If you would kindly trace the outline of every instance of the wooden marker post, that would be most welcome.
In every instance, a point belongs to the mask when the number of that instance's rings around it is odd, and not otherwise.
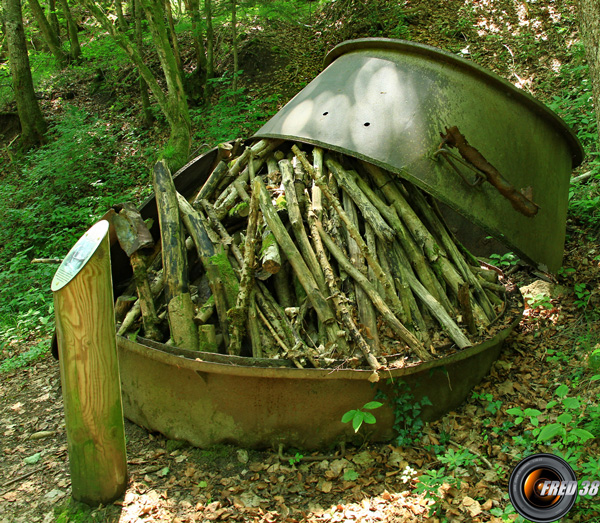
[[[55,312],[63,397],[64,403],[73,499],[94,506],[111,502],[123,494],[127,483],[127,468],[119,370],[117,356],[108,228],[108,222],[103,220],[89,229],[68,253],[53,279],[51,287],[54,294]]]

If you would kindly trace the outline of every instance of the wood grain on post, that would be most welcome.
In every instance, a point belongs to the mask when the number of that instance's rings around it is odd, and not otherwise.
[[[54,298],[57,334],[73,499],[93,506],[111,502],[123,494],[127,483],[127,471],[123,415],[115,333],[115,326],[108,232],[108,222],[100,221],[77,242],[57,272],[52,283]]]

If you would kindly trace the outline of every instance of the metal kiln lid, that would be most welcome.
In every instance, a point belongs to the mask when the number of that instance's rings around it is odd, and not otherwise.
[[[334,48],[326,57],[324,71],[298,94],[256,133],[256,137],[283,138],[321,146],[371,162],[413,182],[503,242],[523,257],[545,269],[556,270],[561,265],[564,242],[570,170],[582,161],[584,153],[577,138],[558,116],[532,97],[496,75],[467,60],[429,46],[403,41],[376,38],[347,41]],[[535,217],[527,217],[517,212],[488,182],[472,187],[468,182],[474,173],[461,165],[464,178],[439,156],[433,156],[441,142],[440,134],[454,125],[517,190],[530,188],[531,198],[540,208]]]

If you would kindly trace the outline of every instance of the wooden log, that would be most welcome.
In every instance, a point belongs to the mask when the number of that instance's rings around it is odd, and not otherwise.
[[[394,279],[394,284],[404,308],[404,313],[406,316],[406,320],[400,319],[406,327],[410,327],[411,332],[426,346],[432,346],[427,332],[428,330],[425,320],[415,297],[408,284],[399,277],[398,272],[393,270],[389,260],[388,251],[385,244],[381,240],[377,240],[382,266],[386,272],[396,275]]]
[[[192,204],[195,208],[199,204],[200,200],[211,197],[215,192],[228,171],[227,163],[224,161],[220,161],[209,176],[198,192],[191,198]]]
[[[279,166],[282,176],[282,181],[285,191],[289,220],[292,227],[298,248],[310,270],[318,286],[322,293],[326,293],[325,281],[322,270],[308,238],[304,225],[303,217],[295,190],[294,175],[291,163],[287,160],[283,160],[279,162]]]
[[[447,332],[448,336],[462,349],[473,345],[472,344],[441,304],[436,300],[418,280],[411,271],[405,256],[396,242],[391,250],[392,255],[396,257],[396,265],[400,270],[402,279],[407,281],[414,293],[429,310]]]
[[[285,253],[287,257],[315,310],[319,318],[327,328],[328,338],[330,342],[338,344],[340,340],[337,335],[337,329],[332,329],[336,324],[334,315],[329,305],[320,290],[314,277],[288,233],[272,204],[270,195],[260,177],[256,177],[253,183],[252,190],[258,192],[260,208],[269,227],[275,236],[280,247]]]
[[[369,266],[372,268],[376,278],[380,281],[385,290],[387,300],[391,303],[392,309],[401,314],[402,309],[402,305],[396,294],[392,290],[386,275],[361,236],[359,231],[353,224],[343,209],[338,199],[330,190],[328,186],[323,179],[317,179],[311,165],[307,161],[303,153],[294,145],[292,149],[320,188],[323,194],[337,213],[351,236],[359,247]]]
[[[350,311],[347,307],[345,297],[342,296],[337,286],[335,275],[329,262],[322,244],[319,232],[316,225],[317,219],[315,213],[309,212],[309,220],[311,223],[311,232],[316,251],[321,265],[323,269],[324,275],[332,297],[333,302],[338,311],[343,323],[348,330],[352,339],[358,346],[369,365],[376,371],[380,369],[381,365],[373,355],[370,347],[355,324]]]
[[[268,144],[256,153],[256,158],[254,161],[254,172],[257,173],[272,151],[282,143],[282,140],[268,140]],[[223,201],[230,197],[230,194],[235,191],[235,187],[232,183],[229,187],[223,189],[220,195],[215,202],[214,206],[218,210],[221,206]],[[238,180],[242,183],[248,183],[250,175],[250,171],[247,165],[246,168],[237,176],[236,180]],[[228,180],[225,184],[229,184]]]
[[[317,220],[315,224],[324,244],[339,264],[354,280],[358,282],[368,295],[373,304],[382,315],[384,320],[394,331],[403,342],[411,349],[424,361],[428,361],[433,359],[421,343],[398,319],[383,298],[382,298],[366,276],[356,269],[346,257],[341,249],[324,230],[322,226]]]
[[[175,295],[168,303],[167,308],[171,337],[175,346],[192,350],[198,350],[198,330],[194,321],[194,309],[190,294],[190,292]]]
[[[141,306],[139,298],[138,298],[123,320],[123,321],[116,334],[123,337],[127,332],[135,323],[141,315]],[[163,291],[165,283],[164,282],[164,275],[162,270],[155,282],[151,284],[151,292],[154,299]]]
[[[380,239],[386,242],[392,242],[395,236],[395,232],[385,221],[377,209],[369,200],[362,190],[358,186],[355,181],[358,176],[353,173],[349,173],[337,162],[330,157],[326,157],[325,162],[330,171],[335,177],[340,187],[351,197],[358,207],[364,219],[372,226],[375,233]]]
[[[285,308],[295,305],[297,302],[294,297],[292,282],[293,277],[291,273],[289,263],[284,263],[280,271],[279,271],[274,275],[273,282],[274,288],[278,303]]]
[[[471,272],[480,277],[484,280],[488,282],[493,284],[497,284],[499,275],[496,271],[488,269],[484,267],[476,266],[470,266]]]
[[[311,194],[312,210],[320,221],[322,220],[323,209],[322,194],[320,189],[313,180],[312,185]],[[323,149],[316,147],[312,150],[313,156],[313,168],[317,177],[319,178],[323,176],[323,168],[324,162]]]
[[[464,283],[459,289],[458,299],[463,319],[463,323],[467,326],[470,334],[473,335],[477,334],[477,329],[473,315],[470,297],[469,287],[467,283]]]
[[[159,321],[154,304],[153,297],[147,273],[147,258],[138,251],[129,256],[132,267],[140,301],[140,306],[145,337],[152,340],[158,341],[162,341],[163,336],[159,328]]]
[[[367,332],[366,338],[371,350],[376,355],[380,354],[379,338],[377,328],[377,321],[374,308],[366,293],[358,283],[355,283],[355,295],[359,319]],[[367,270],[365,261],[355,241],[349,236],[347,242],[350,259],[354,266],[364,274]],[[344,208],[355,225],[358,226],[358,217],[355,205],[349,195],[345,192],[343,200]],[[314,242],[316,247],[317,243],[313,230],[318,232],[313,223],[311,230]],[[321,245],[320,236],[317,241]],[[368,228],[368,223],[364,225]]]
[[[485,315],[482,319],[484,323],[486,316],[488,321],[492,321],[496,315],[490,302],[477,279],[473,274],[464,258],[456,245],[440,215],[435,212],[433,208],[429,205],[421,191],[411,184],[407,184],[408,190],[416,207],[426,218],[431,228],[438,236],[441,240],[442,244],[448,253],[464,279],[471,287],[476,299],[473,304],[477,303],[482,308]]]
[[[213,353],[218,353],[218,346],[217,342],[215,325],[211,324],[203,324],[198,327],[199,331],[199,351]]]
[[[212,294],[206,301],[198,310],[197,314],[194,318],[195,322],[200,325],[204,324],[210,319],[213,314],[215,310],[215,306],[214,295]]]
[[[245,334],[245,330],[248,312],[248,306],[252,289],[255,264],[256,240],[258,220],[259,216],[258,209],[258,195],[253,193],[250,203],[250,210],[247,229],[246,230],[246,239],[244,251],[244,263],[242,270],[236,304],[228,311],[230,339],[228,349],[229,354],[237,355],[241,354],[242,341]]]
[[[275,300],[273,296],[263,282],[257,282],[258,289],[257,296],[264,298],[260,305],[265,309],[269,309],[272,316],[277,317],[277,322],[283,330],[285,338],[289,344],[289,349],[286,355],[292,359],[298,359],[301,355],[309,359],[315,367],[319,367],[318,353],[304,343],[297,330],[280,305]]]
[[[282,265],[279,247],[272,232],[267,227],[263,230],[262,239],[262,243],[260,251],[262,269],[271,274],[277,274],[280,270]]]
[[[138,210],[130,203],[119,204],[120,211],[112,217],[111,223],[114,228],[118,241],[121,247],[129,257],[133,272],[134,280],[140,302],[145,337],[157,341],[162,341],[162,334],[158,327],[159,321],[155,308],[148,278],[148,265],[151,257],[146,255],[147,251],[154,246],[153,238]]]
[[[407,218],[412,225],[414,230],[418,231],[429,242],[431,235],[423,231],[424,227],[415,213],[407,211],[410,207],[390,182],[380,189],[387,195],[388,201],[393,202],[398,201],[394,207],[388,206],[370,186],[357,174],[353,179],[357,185],[397,233],[397,238],[408,257],[412,267],[421,282],[435,299],[441,303],[449,314],[453,314],[453,307],[432,268],[437,268],[442,281],[449,281],[455,295],[458,291],[458,286],[463,282],[454,269],[445,260],[443,252],[433,246],[429,246],[430,253],[437,253],[432,258],[426,259],[423,253],[423,246],[419,247],[414,238],[400,218],[399,213],[403,211],[409,212]],[[374,168],[373,172],[375,184],[380,184],[382,180],[379,176],[383,176],[382,172]]]
[[[72,495],[75,500],[94,506],[110,503],[122,495],[127,486],[127,467],[125,438],[115,331],[108,222],[103,220],[91,228],[77,243],[69,253],[55,275],[51,286],[54,296],[57,339],[64,405]]]
[[[253,290],[250,301],[248,315],[248,326],[252,349],[252,356],[255,358],[263,358],[263,346],[261,338],[261,334],[258,315],[256,310],[255,291]]]
[[[183,229],[180,218],[176,192],[171,175],[164,160],[157,163],[153,168],[154,180],[154,187],[161,233],[163,266],[165,282],[165,299],[169,313],[169,321],[171,329],[171,335],[177,346],[195,351],[198,346],[198,332],[193,320],[194,313],[188,286],[187,255],[184,240]],[[175,321],[171,321],[172,315]]]
[[[134,296],[122,295],[117,298],[115,305],[115,319],[116,323],[121,323],[138,298]]]
[[[378,167],[368,162],[361,161],[361,164],[370,175],[374,181],[376,186],[380,188],[390,203],[397,211],[398,215],[402,217],[416,242],[423,250],[426,256],[431,262],[435,262],[439,257],[446,254],[432,235],[423,224],[417,215],[402,194],[394,184],[392,175],[383,171]]]
[[[215,306],[221,327],[227,344],[229,343],[228,333],[229,323],[227,312],[230,308],[235,306],[239,285],[237,278],[220,242],[216,246],[210,238],[202,216],[189,203],[182,195],[177,194],[179,208],[182,219],[189,233],[193,240],[207,275],[212,294],[215,301]],[[199,205],[204,206],[205,200],[201,200]]]

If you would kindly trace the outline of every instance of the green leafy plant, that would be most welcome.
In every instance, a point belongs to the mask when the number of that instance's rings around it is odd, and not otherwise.
[[[472,398],[475,399],[482,400],[482,403],[485,404],[486,408],[485,410],[493,415],[497,413],[500,409],[502,405],[502,400],[494,400],[494,396],[490,393],[478,393],[474,391],[472,394]]]
[[[490,258],[498,267],[503,268],[509,268],[518,264],[520,260],[514,253],[509,252],[502,255],[498,254],[491,254]]]
[[[393,380],[389,379],[388,384],[393,385],[391,397],[389,397],[380,390],[375,398],[386,400],[393,409],[395,418],[394,425],[394,429],[397,435],[396,442],[399,446],[405,446],[414,444],[422,435],[423,421],[420,417],[421,412],[424,406],[432,405],[428,397],[424,396],[421,400],[416,400],[411,392],[407,383],[402,380]]]
[[[574,286],[574,292],[576,296],[576,300],[574,302],[577,307],[584,310],[587,306],[591,297],[591,291],[587,287],[585,283],[576,283]]]
[[[569,387],[562,383],[555,391],[555,396],[559,399],[548,402],[545,414],[537,409],[530,408],[522,409],[517,407],[508,409],[507,413],[515,416],[515,425],[519,425],[527,418],[534,429],[530,432],[537,443],[548,444],[558,449],[566,448],[570,444],[579,445],[595,437],[590,431],[580,427],[581,419],[579,415],[581,411],[581,397],[568,397]],[[553,409],[560,405],[564,411],[557,415],[553,422],[541,425],[541,421],[549,418]]]
[[[565,278],[568,277],[576,272],[576,269],[572,268],[566,268],[561,266],[557,271],[557,275]]]
[[[45,356],[49,352],[50,346],[48,340],[42,340],[34,345],[25,352],[3,359],[0,364],[0,373],[10,372],[19,368],[27,366],[33,362],[38,360]],[[3,351],[0,351],[1,355]]]
[[[240,137],[249,136],[255,132],[275,113],[279,97],[275,95],[264,98],[254,98],[243,90],[231,90],[231,75],[225,75],[219,78],[210,80],[212,87],[220,90],[220,95],[215,103],[209,106],[205,106],[190,109],[190,116],[195,130],[194,141],[197,144],[215,145],[222,142],[226,142]]]
[[[530,308],[534,309],[539,308],[551,309],[553,307],[551,301],[550,297],[543,294],[538,294],[532,297],[526,296]]]
[[[343,476],[344,481],[354,481],[358,479],[359,475],[354,469],[350,468],[345,470]]]
[[[429,517],[432,517],[440,509],[443,498],[442,486],[447,485],[459,488],[461,484],[460,480],[450,475],[446,474],[444,466],[437,470],[430,470],[425,472],[419,476],[414,491],[418,494],[422,494],[427,499],[432,501],[429,511]]]
[[[546,358],[548,362],[567,362],[570,360],[570,356],[566,354],[561,350],[555,349],[550,349],[550,348],[546,350]]]
[[[450,448],[445,454],[437,457],[438,461],[446,465],[451,469],[455,469],[459,467],[469,467],[479,463],[477,456],[467,449],[463,448],[456,451],[454,449]]]
[[[294,456],[291,458],[289,460],[290,465],[292,465],[292,466],[300,462],[304,457],[304,455],[298,452],[296,452]]]
[[[156,149],[147,142],[147,136],[93,116],[81,109],[65,105],[62,119],[55,124],[49,136],[49,143],[14,161],[10,166],[19,175],[3,177],[0,181],[0,218],[5,225],[0,230],[0,286],[3,290],[0,305],[0,337],[13,341],[47,334],[53,329],[53,308],[50,283],[57,266],[48,264],[31,264],[31,258],[38,257],[58,258],[65,254],[85,230],[114,204],[127,199],[136,200],[144,193],[135,188],[140,182],[138,173],[148,164],[147,151]]]
[[[377,401],[372,401],[365,404],[361,408],[348,411],[343,415],[341,420],[343,423],[347,423],[351,422],[355,433],[357,433],[363,423],[370,424],[375,424],[376,420],[375,416],[370,411],[381,407],[383,404]]]

